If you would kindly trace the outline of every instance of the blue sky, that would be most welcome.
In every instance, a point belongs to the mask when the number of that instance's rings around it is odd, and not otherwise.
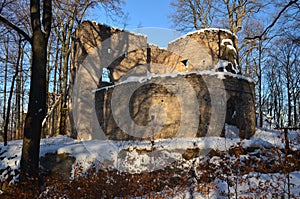
[[[148,42],[156,44],[162,47],[166,47],[168,42],[176,38],[182,34],[171,29],[172,24],[168,16],[170,15],[172,9],[170,5],[171,0],[126,0],[126,4],[122,7],[125,14],[123,19],[120,19],[120,22],[116,22],[100,14],[100,18],[96,18],[97,14],[94,13],[92,19],[97,21],[103,23],[121,28],[124,28],[124,23],[126,23],[125,29],[136,32],[142,33],[148,35]]]
[[[168,15],[169,15],[171,11],[170,4],[171,0],[127,0],[124,9],[125,13],[129,14],[128,24],[128,28],[130,29],[140,27],[153,27],[170,28],[171,26],[170,20],[168,19]]]
[[[124,22],[126,22],[126,29],[134,29],[142,27],[150,27],[171,28],[171,21],[168,17],[171,13],[171,9],[170,2],[173,0],[125,0],[125,4],[121,6],[124,13],[123,18],[114,21],[105,14],[105,10],[100,7],[91,10],[87,18],[93,20],[110,25],[117,26],[123,29],[124,25]]]
[[[170,29],[171,27],[171,22],[168,16],[170,15],[171,11],[170,4],[171,0],[127,0],[124,8],[124,12],[128,14],[127,29],[139,32],[148,35],[148,39],[150,43],[156,44],[162,47],[166,47],[168,42],[174,39],[181,34]]]

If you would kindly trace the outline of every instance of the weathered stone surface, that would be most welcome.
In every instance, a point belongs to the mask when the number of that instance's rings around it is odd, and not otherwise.
[[[225,76],[225,80],[221,80],[216,76],[196,74],[191,74],[173,77],[157,77],[143,83],[137,82],[129,82],[125,84],[121,84],[111,88],[99,90],[96,94],[96,107],[98,119],[108,139],[120,140],[133,139],[157,139],[177,137],[199,137],[206,136],[210,127],[212,132],[211,136],[221,136],[224,122],[237,126],[240,130],[240,136],[243,138],[249,138],[254,134],[255,130],[254,99],[253,93],[254,85],[246,80],[231,76]],[[219,84],[207,85],[207,77],[212,82],[222,81],[225,91],[226,96],[217,94]],[[137,88],[130,98],[129,105],[126,98],[131,87]],[[187,81],[195,92],[190,93],[186,86],[182,87],[183,81]],[[137,125],[145,127],[142,133],[138,133],[138,127],[131,127]],[[212,115],[212,108],[219,115],[223,114],[223,118]],[[118,123],[125,117],[130,118],[126,123]],[[119,101],[116,107],[112,107],[114,99]],[[196,102],[188,100],[193,98],[195,94],[197,98]],[[212,98],[221,104],[213,103]],[[129,106],[129,114],[125,111]],[[113,97],[113,92],[118,95]]]
[[[220,29],[205,29],[197,31],[188,34],[172,42],[168,46],[168,50],[177,54],[179,54],[188,59],[190,63],[195,66],[189,71],[196,70],[211,70],[216,66],[220,59],[226,60],[231,62],[237,68],[237,57],[233,57],[233,55],[228,55],[228,48],[224,45],[224,41],[231,41],[232,48],[237,48],[238,44],[237,43],[237,37],[228,31]]]
[[[185,72],[191,70],[193,71],[193,65],[190,63],[188,69],[181,61],[185,59],[179,55],[165,49],[161,49],[156,46],[151,45],[150,44],[148,48],[140,49],[127,53],[126,56],[123,56],[117,59],[108,67],[111,73],[111,82],[118,83],[124,81],[131,76],[139,76],[143,77],[147,76],[147,73],[162,74],[166,74],[180,72]]]
[[[76,30],[73,35],[73,47],[71,55],[71,77],[70,96],[72,96],[71,102],[69,103],[69,107],[71,120],[72,136],[77,138],[86,140],[92,138],[93,129],[97,129],[97,125],[95,125],[96,116],[94,112],[94,102],[88,99],[93,99],[93,90],[96,89],[101,81],[102,69],[110,65],[125,53],[139,49],[146,48],[148,44],[145,36],[141,35],[135,35],[129,32],[103,25],[98,24],[94,22],[84,21]],[[77,106],[73,107],[75,103]]]
[[[105,137],[111,139],[153,139],[177,137],[219,136],[224,126],[224,122],[238,126],[241,138],[249,138],[255,132],[254,85],[241,76],[227,75],[231,73],[215,73],[215,75],[204,75],[218,71],[225,71],[237,73],[238,59],[236,50],[237,44],[237,38],[228,31],[217,29],[207,29],[193,32],[170,43],[167,49],[161,49],[156,46],[148,44],[145,36],[132,33],[119,29],[91,22],[83,22],[73,35],[73,48],[71,54],[71,101],[69,109],[76,117],[70,119],[73,129],[73,136],[79,139],[94,139],[93,135],[99,127],[98,120]],[[102,82],[101,75],[104,67],[110,71],[110,84]],[[150,73],[152,78],[139,83],[138,79],[149,77]],[[223,81],[216,76],[224,76]],[[113,87],[104,87],[109,85],[116,85]],[[101,88],[96,93],[92,91]],[[156,77],[152,74],[162,75]],[[201,74],[199,71],[207,71]]]

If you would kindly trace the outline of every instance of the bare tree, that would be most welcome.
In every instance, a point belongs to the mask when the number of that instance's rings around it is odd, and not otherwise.
[[[58,129],[54,129],[55,133],[66,134],[66,123],[68,111],[67,101],[68,97],[69,79],[69,71],[71,44],[72,34],[75,29],[75,27],[79,25],[87,14],[88,14],[88,10],[96,7],[101,6],[105,10],[108,15],[113,15],[114,18],[120,17],[122,13],[120,6],[122,4],[122,0],[110,0],[106,1],[100,0],[92,0],[94,1],[86,0],[82,1],[78,0],[65,1],[59,0],[54,0],[53,3],[54,10],[53,13],[53,24],[54,28],[53,35],[57,40],[53,39],[53,42],[55,42],[56,49],[54,49],[54,67],[50,68],[54,70],[54,83],[59,85],[59,91],[57,91],[61,96],[60,100],[61,100],[59,109],[60,113],[58,117]],[[59,72],[59,78],[57,81],[56,76]],[[56,112],[54,111],[50,113],[48,114],[53,114]],[[49,70],[49,75],[51,72]],[[56,88],[56,85],[53,86]]]
[[[18,43],[20,33],[13,30],[13,26],[17,27],[22,33],[22,30],[25,34],[30,35],[30,23],[28,23],[29,15],[29,6],[28,1],[23,0],[17,1],[5,0],[0,2],[0,9],[1,13],[0,18],[2,18],[0,25],[0,42],[5,43],[2,55],[7,56],[7,58],[1,57],[2,61],[6,59],[5,69],[6,67],[5,73],[4,88],[3,99],[4,97],[3,109],[6,113],[7,104],[7,100],[9,93],[6,88],[12,84],[6,83],[11,81],[13,76],[14,76],[16,65],[19,65],[16,63],[18,52]],[[14,136],[9,137],[15,139],[20,139],[23,131],[23,118],[22,120],[24,110],[23,107],[24,96],[23,91],[25,87],[23,84],[25,79],[23,78],[30,75],[27,73],[23,73],[23,70],[28,71],[30,67],[28,62],[23,69],[23,59],[27,53],[25,47],[30,43],[24,44],[27,42],[22,42],[22,48],[20,58],[19,72],[16,77],[15,87],[13,90],[13,95],[11,98],[11,107],[9,122],[7,129],[7,133],[12,134],[14,131]],[[7,51],[9,53],[3,53]],[[3,119],[4,122],[7,119]]]
[[[122,16],[122,12],[120,6],[123,2],[122,0],[110,0],[106,1],[100,0],[87,0],[83,1],[75,0],[68,1],[58,0],[53,0],[53,24],[48,44],[46,79],[46,88],[47,92],[50,89],[64,97],[60,104],[61,108],[52,112],[58,112],[54,115],[50,115],[56,120],[51,121],[55,130],[58,134],[60,129],[63,135],[65,132],[65,119],[60,119],[66,116],[66,107],[68,90],[69,60],[71,35],[77,25],[79,25],[87,14],[89,9],[97,7],[102,7],[105,12],[112,17]],[[24,0],[16,1],[7,0],[0,3],[0,19],[2,23],[0,25],[0,35],[16,35],[20,34],[28,41],[32,40],[32,30],[29,11],[30,7],[29,1]],[[18,114],[21,100],[23,102],[29,99],[26,96],[24,100],[24,89],[29,88],[22,83],[27,83],[23,77],[26,77],[30,75],[29,73],[22,73],[30,69],[28,61],[24,69],[20,69],[20,74],[16,78],[17,82],[16,87],[18,95],[14,97],[15,103],[17,107],[15,115],[16,117],[16,126],[24,126],[18,123],[23,123],[22,113]],[[4,118],[6,111],[7,103],[2,102],[1,106],[5,113],[2,113],[2,127],[4,127]],[[31,57],[27,54],[25,49],[24,55]],[[11,62],[10,56],[7,63]],[[26,47],[27,49],[30,43],[28,42]],[[64,112],[60,114],[60,110],[64,110]],[[3,94],[4,98],[8,95]],[[21,96],[19,91],[21,87]],[[17,132],[20,136],[22,133]],[[40,6],[44,6],[42,2]],[[45,129],[45,133],[49,130]],[[15,28],[16,32],[13,31]]]
[[[240,1],[232,0],[175,0],[171,2],[171,5],[174,9],[173,13],[171,13],[170,17],[172,20],[173,24],[178,30],[186,32],[188,30],[194,29],[197,30],[201,28],[208,28],[212,26],[216,27],[220,27],[227,28],[235,34],[241,30],[244,24],[244,20],[248,18],[251,14],[259,11],[263,4],[259,4],[257,0],[238,0]]]
[[[19,68],[21,64],[22,60],[22,40],[23,39],[19,38],[18,45],[17,59],[15,65],[15,71],[12,78],[9,94],[8,100],[7,105],[8,103],[7,107],[5,119],[4,132],[4,145],[7,145],[8,137],[8,130],[10,118],[11,107],[13,94],[14,88],[14,86],[18,77],[19,72]],[[11,136],[12,138],[12,133]]]
[[[175,9],[173,13],[170,16],[173,22],[173,25],[179,30],[186,32],[187,30],[214,27],[224,28],[229,29],[232,33],[236,35],[241,34],[242,30],[246,27],[248,21],[252,18],[254,14],[259,12],[268,2],[260,3],[256,0],[191,0],[174,0],[171,4]],[[240,55],[240,51],[247,46],[249,42],[243,39],[239,39],[239,45],[234,47],[238,50],[238,64],[241,63]],[[240,71],[241,73],[241,66],[239,66]],[[246,57],[243,54],[241,57]]]
[[[28,111],[25,121],[23,144],[21,162],[21,172],[20,179],[25,181],[28,177],[37,177],[39,169],[39,152],[40,140],[42,125],[42,121],[46,114],[46,77],[47,55],[47,45],[51,29],[52,13],[52,0],[43,0],[43,13],[41,13],[41,4],[40,0],[30,0],[30,12],[32,32],[32,38],[31,42],[32,48],[32,55],[31,78]]]
[[[293,40],[287,39],[276,40],[276,44],[275,49],[273,49],[272,59],[274,59],[278,64],[278,69],[279,67],[278,73],[281,73],[282,82],[285,89],[285,93],[287,105],[287,125],[290,126],[296,125],[297,121],[297,86],[299,82],[299,67],[300,59],[299,61],[300,50],[299,46],[294,43]],[[291,116],[294,115],[294,117]]]
[[[261,34],[257,35],[253,35],[252,37],[246,37],[245,39],[249,40],[258,39],[264,37],[268,32],[269,31],[273,28],[278,21],[284,14],[287,10],[296,4],[297,6],[298,4],[298,0],[291,0],[286,4],[282,5],[282,3],[274,3],[277,5],[282,6],[281,10],[279,12],[274,18],[271,24],[268,25]],[[299,10],[299,5],[298,8]],[[288,14],[287,16],[289,16]]]
[[[212,5],[213,1],[214,0],[176,0],[171,2],[171,5],[174,9],[174,11],[170,17],[176,29],[185,32],[193,29],[197,30],[201,28],[208,28],[212,25],[214,18],[214,14]]]
[[[31,29],[32,37],[18,26],[2,15],[0,15],[0,20],[7,26],[14,30],[30,43],[32,48],[31,61],[31,74],[30,91],[28,108],[28,112],[26,116],[25,122],[23,144],[21,162],[21,170],[20,179],[23,180],[31,179],[31,177],[38,177],[39,163],[39,150],[42,122],[42,121],[46,113],[46,75],[47,53],[47,45],[51,29],[52,13],[52,0],[43,0],[43,12],[41,12],[41,4],[40,0],[30,0],[30,9]]]
[[[71,36],[74,29],[75,25],[79,24],[84,16],[85,16],[86,12],[89,7],[93,7],[98,1],[81,1],[77,0],[66,2],[67,1],[54,0],[54,7],[56,11],[55,13],[55,32],[58,39],[61,44],[61,48],[62,68],[61,72],[62,82],[61,90],[62,98],[60,108],[61,111],[59,119],[59,130],[60,134],[66,134],[66,120],[67,98],[68,79],[69,69],[69,64]]]
[[[243,64],[243,71],[248,74],[256,81],[257,89],[257,106],[260,117],[260,126],[263,122],[264,106],[266,105],[268,96],[266,94],[263,86],[267,78],[265,70],[268,65],[265,61],[268,55],[266,53],[272,44],[271,41],[275,38],[289,35],[289,38],[295,42],[299,41],[299,37],[297,24],[299,24],[299,8],[298,0],[280,1],[271,1],[243,0],[239,1],[235,0],[213,0],[209,1],[185,0],[174,0],[171,4],[175,9],[171,16],[174,26],[180,30],[195,29],[212,26],[217,27],[227,28],[233,33],[239,36],[239,47],[237,47],[239,54],[239,62]],[[293,99],[294,111],[288,110],[288,116],[294,115],[294,124],[297,116],[296,109],[297,100],[292,96],[297,96],[297,89],[292,89],[290,94],[290,99]],[[207,16],[202,16],[200,11],[196,9],[198,5],[203,8],[209,7],[207,14],[213,13],[210,23],[202,24]],[[284,95],[280,91],[280,95],[276,96],[276,111],[277,117],[283,106]],[[265,25],[260,14],[266,11],[271,8],[278,10],[268,15],[270,23]],[[289,83],[290,89],[295,87]],[[276,92],[279,93],[280,88],[276,88]],[[272,72],[279,73],[278,69]],[[188,16],[187,21],[183,16]],[[278,87],[279,81],[275,84]],[[203,19],[201,22],[198,17]]]

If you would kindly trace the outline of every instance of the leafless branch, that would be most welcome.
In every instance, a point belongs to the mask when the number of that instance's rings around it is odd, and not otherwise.
[[[7,26],[11,28],[17,32],[24,37],[27,41],[31,43],[32,39],[30,36],[17,26],[13,23],[8,20],[2,15],[0,13],[0,21],[2,22]]]
[[[253,37],[247,37],[244,39],[248,40],[251,40],[260,39],[274,26],[281,16],[291,5],[296,4],[297,4],[298,0],[292,0],[287,4],[286,4],[278,14],[271,24],[267,27],[266,28],[260,35],[257,35]]]

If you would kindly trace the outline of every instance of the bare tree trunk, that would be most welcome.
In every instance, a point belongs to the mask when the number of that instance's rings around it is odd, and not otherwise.
[[[277,99],[277,95],[275,91],[274,92],[274,102],[273,100],[274,106],[274,111],[273,109],[274,113],[273,111],[274,119],[277,123],[279,126],[278,113],[278,108]]]
[[[62,47],[63,73],[62,90],[61,88],[62,97],[61,104],[60,125],[59,130],[60,128],[60,134],[65,135],[66,133],[66,126],[67,112],[68,108],[67,107],[68,87],[69,62],[71,38],[76,16],[79,13],[77,13],[79,5],[78,2],[77,2],[72,9],[72,14],[68,19],[69,23],[66,29],[62,30],[63,34],[59,34],[58,30],[58,35],[62,43]],[[87,4],[84,9],[83,13],[79,16],[79,21],[82,18],[85,12],[89,5]],[[63,21],[59,22],[63,24]]]
[[[47,53],[47,63],[46,72],[47,70],[46,75],[46,86],[47,94],[50,90],[49,88],[50,84],[51,78],[50,74],[51,76],[51,70],[52,72],[50,61],[51,53]],[[46,48],[48,48],[48,52],[51,52],[52,44],[52,38],[49,42],[49,46]],[[50,102],[50,98],[51,97],[47,96],[47,106]]]
[[[3,128],[4,129],[6,118],[6,105],[7,101],[6,97],[7,93],[7,79],[8,65],[8,61],[9,57],[8,52],[8,42],[7,40],[7,45],[5,45],[6,53],[6,57],[4,76],[4,97],[3,102],[4,100],[3,109]],[[6,142],[7,144],[7,130],[6,132],[3,130],[3,134],[4,144],[4,146]]]
[[[19,72],[16,79],[16,134],[15,139],[17,139],[21,138],[20,133],[21,135],[22,125],[21,118],[22,109],[21,104],[22,84],[22,73],[21,73],[23,69],[23,64],[24,52],[23,47],[25,46],[19,46],[20,60],[18,66],[19,69],[18,70]]]
[[[21,139],[23,138],[24,126],[24,104],[25,88],[24,90],[25,86],[24,84],[25,84],[23,69],[24,50],[23,48],[22,57],[22,61],[20,65],[20,72],[19,72],[21,80],[21,91],[20,95],[21,101],[21,111],[20,115],[21,113],[20,120],[20,133],[18,138],[16,139]]]
[[[262,100],[262,68],[261,64],[262,54],[262,41],[263,40],[259,39],[259,46],[258,46],[259,48],[258,63],[259,61],[258,66],[259,67],[258,70],[259,70],[258,75],[259,73],[258,77],[259,85],[258,84],[259,88],[258,87],[259,92],[258,94],[259,96],[259,100],[258,98],[259,102],[259,127],[262,127],[263,125],[263,114],[262,105],[263,107]]]
[[[68,75],[69,49],[69,42],[64,41],[67,43],[63,43],[63,65],[63,70],[62,89],[62,98],[61,103],[60,122],[60,134],[65,135],[66,133],[66,124],[67,106],[67,85]]]
[[[297,120],[298,116],[297,109],[297,97],[295,92],[293,89],[293,107],[294,119],[293,126],[296,127],[297,125]]]
[[[43,20],[41,24],[40,0],[31,0],[30,3],[32,34],[32,54],[31,77],[28,111],[25,121],[22,155],[20,164],[21,168],[20,177],[20,181],[33,180],[31,179],[37,180],[39,173],[39,158],[40,140],[42,128],[42,122],[46,114],[46,96],[47,92],[46,83],[47,50],[47,45],[51,27],[52,9],[52,0],[43,0]]]
[[[54,65],[54,73],[53,92],[56,93],[57,93],[57,72],[58,68],[59,52],[59,39],[57,39],[56,48],[55,60]]]
[[[286,74],[288,75],[287,78],[287,98],[288,102],[287,100],[288,106],[288,127],[291,127],[292,125],[292,110],[291,99],[292,101],[291,96],[291,91],[290,76],[289,78],[290,74]]]
[[[62,84],[63,72],[62,68],[63,68],[62,64],[63,60],[62,56],[63,57],[61,53],[59,59],[60,60],[59,63],[58,68],[59,66],[59,71],[58,69],[59,73],[59,76],[58,81],[59,79],[58,83],[58,87],[57,89],[58,93],[61,93],[62,91]]]
[[[26,179],[26,175],[37,177],[38,175],[39,149],[42,124],[42,120],[44,119],[46,112],[46,61],[47,57],[46,50],[47,47],[44,35],[41,30],[35,30],[34,33],[32,49],[32,66],[30,90],[29,100],[28,111],[25,121],[24,135],[23,144],[22,156],[21,161],[21,179],[24,180]]]
[[[4,128],[4,146],[8,145],[7,144],[8,138],[7,138],[9,122],[10,118],[11,106],[12,97],[13,95],[14,85],[19,72],[19,67],[21,55],[21,39],[19,40],[18,49],[18,55],[16,64],[15,68],[15,72],[13,76],[10,90],[9,95],[8,101],[7,104],[7,110],[5,123]],[[11,131],[11,137],[13,132],[13,130],[12,128]]]
[[[284,102],[283,95],[284,91],[283,93],[283,89],[284,88],[280,87],[280,94],[279,103],[280,117],[280,126],[283,127],[284,126],[283,123],[284,119],[283,121],[284,118],[283,117],[283,107],[284,103],[282,102]]]
[[[18,73],[16,80],[16,100],[15,98],[16,102],[15,101],[16,105],[16,117],[15,115],[16,123],[16,134],[15,139],[19,139],[18,138],[20,134],[20,130],[21,116],[21,81],[20,76]]]
[[[55,49],[56,49],[54,60],[54,69],[53,86],[53,90],[52,90],[54,95],[53,98],[53,103],[55,103],[56,99],[56,95],[58,91],[57,86],[58,78],[59,76],[57,75],[59,67],[59,51],[60,53],[59,42],[60,42],[59,38],[57,38],[56,45]],[[55,108],[50,116],[51,117],[49,121],[50,121],[49,128],[50,132],[49,133],[50,136],[53,136],[57,134],[57,115],[56,111],[57,112],[56,108]],[[54,104],[53,105],[54,107]]]
[[[298,112],[300,115],[300,101],[299,96],[298,99]],[[298,116],[298,121],[297,124],[299,128],[300,126],[300,116]],[[298,92],[298,96],[300,95]]]
[[[24,116],[25,118],[24,111],[24,103],[25,99],[24,101],[25,91],[25,83],[23,69],[23,61],[20,66],[20,70],[21,84],[21,114],[20,121],[21,119],[20,128],[21,128],[19,137],[18,138],[18,139],[22,139],[23,138],[24,126]],[[23,58],[24,60],[24,48],[23,50],[23,54],[22,52]]]

